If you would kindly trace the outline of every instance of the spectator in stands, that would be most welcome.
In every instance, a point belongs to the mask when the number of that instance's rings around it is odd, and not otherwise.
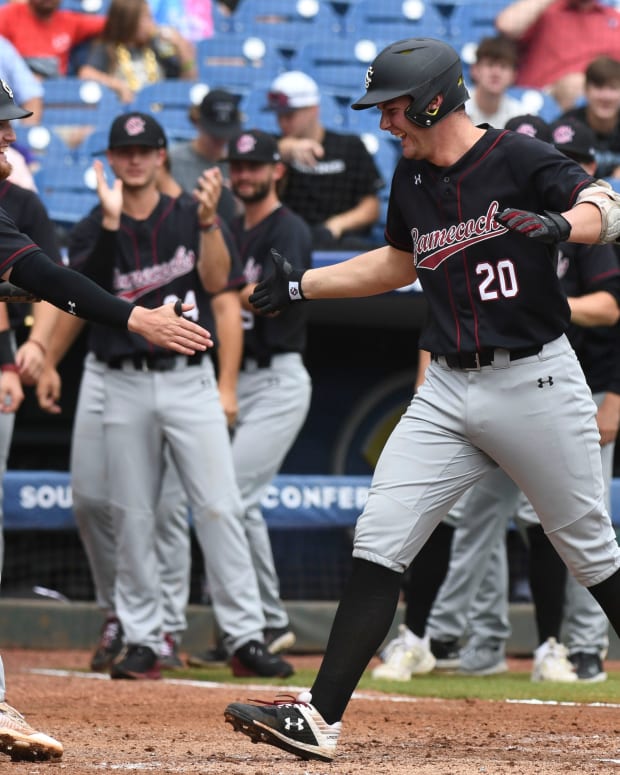
[[[212,37],[214,33],[214,26],[211,0],[148,0],[155,21],[160,25],[171,27],[177,30],[188,40],[195,42]]]
[[[41,78],[57,77],[67,75],[69,58],[72,49],[82,42],[97,35],[102,31],[106,17],[59,9],[61,0],[28,0],[28,2],[12,2],[0,7],[0,34],[9,40],[21,54],[32,71]]]
[[[281,132],[279,146],[282,157],[289,165],[280,193],[282,202],[305,219],[312,229],[314,249],[364,249],[371,246],[371,229],[379,220],[380,204],[377,192],[386,184],[359,135],[337,133],[324,127],[320,120],[320,97],[318,85],[311,77],[301,71],[288,71],[278,76],[272,83],[268,95],[268,109],[275,111]]]
[[[584,92],[586,66],[597,56],[604,54],[620,59],[620,11],[596,0],[517,0],[500,11],[496,18],[496,26],[499,32],[519,42],[520,48],[519,68],[516,81],[517,85],[539,88],[549,92],[556,100],[563,111],[571,108]]]
[[[240,132],[242,124],[239,106],[239,97],[223,89],[213,89],[207,93],[200,104],[192,106],[189,111],[190,120],[196,126],[197,134],[192,140],[176,143],[170,148],[168,156],[174,178],[184,190],[190,193],[194,190],[199,175],[202,170],[217,165],[222,172],[225,183],[228,183],[228,165],[224,160],[229,139]],[[222,189],[218,212],[220,216],[230,223],[235,213],[235,200],[227,186]]]
[[[192,79],[196,76],[194,46],[171,27],[156,27],[147,0],[112,0],[100,39],[93,42],[85,60],[78,70],[79,78],[96,80],[115,91],[123,103],[131,103],[137,92],[146,85],[158,82],[166,78],[183,78]]]
[[[471,65],[470,72],[474,86],[469,90],[471,97],[466,104],[466,111],[476,125],[485,123],[498,128],[504,127],[509,119],[523,113],[520,102],[507,94],[507,90],[515,81],[518,59],[518,49],[515,42],[504,36],[484,37],[478,45],[475,62]]]
[[[574,119],[586,124],[594,132],[594,145],[597,163],[596,177],[620,177],[620,61],[606,56],[601,56],[593,60],[588,66],[585,73],[585,103],[564,113],[562,119]]]
[[[32,113],[30,117],[21,120],[21,125],[40,124],[42,119],[44,87],[34,75],[23,58],[10,41],[0,35],[0,78],[11,84],[16,101],[24,107],[24,109]]]

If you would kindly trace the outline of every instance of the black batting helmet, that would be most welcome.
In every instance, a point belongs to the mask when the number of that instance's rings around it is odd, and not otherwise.
[[[29,117],[32,113],[17,105],[14,100],[13,92],[9,85],[5,81],[0,79],[0,121],[17,119]]]
[[[379,53],[368,69],[365,80],[366,94],[350,107],[361,110],[401,96],[410,96],[413,100],[405,112],[408,119],[420,127],[430,127],[460,106],[470,97],[463,80],[461,60],[456,51],[449,45],[439,40],[430,38],[408,38],[391,44]],[[427,107],[440,92],[444,99],[438,110],[428,112]]]

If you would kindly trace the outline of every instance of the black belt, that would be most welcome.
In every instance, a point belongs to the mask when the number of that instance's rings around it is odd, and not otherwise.
[[[188,366],[199,365],[202,361],[205,353],[201,352],[197,352],[190,356],[162,354],[137,353],[127,356],[120,356],[114,357],[107,361],[107,366],[112,369],[122,370],[125,366],[130,366],[139,371],[156,371],[160,372],[171,371],[178,368],[179,358],[185,359]]]
[[[270,368],[272,361],[272,354],[264,354],[259,356],[248,355],[243,357],[242,368],[244,370],[255,368],[260,369],[265,369]]]
[[[485,366],[489,366],[494,362],[497,350],[494,348],[487,348],[477,352],[465,352],[446,354],[431,353],[431,359],[436,362],[442,357],[445,361],[446,365],[451,368],[467,370],[475,370]],[[509,351],[509,360],[512,361],[539,354],[541,348],[538,344],[530,347],[513,349]]]

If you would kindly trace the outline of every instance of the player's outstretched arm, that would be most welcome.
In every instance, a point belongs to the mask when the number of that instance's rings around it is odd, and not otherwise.
[[[58,266],[41,251],[33,251],[24,255],[10,268],[2,274],[2,279],[10,281],[68,313],[103,325],[130,330],[143,336],[152,343],[185,354],[206,350],[213,345],[210,334],[200,326],[175,313],[173,303],[154,309],[150,309],[134,306],[104,290],[91,280],[70,268]],[[182,305],[182,312],[191,309],[193,305]]]
[[[272,250],[274,272],[258,284],[248,301],[260,312],[268,313],[278,311],[295,301],[304,299],[355,298],[375,295],[397,289],[414,282],[417,277],[411,252],[397,250],[389,245],[359,255],[345,261],[325,267],[301,271],[296,269],[276,251]]]

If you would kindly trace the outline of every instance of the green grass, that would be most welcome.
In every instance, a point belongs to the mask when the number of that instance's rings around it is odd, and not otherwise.
[[[532,683],[529,672],[511,672],[495,676],[479,677],[437,673],[416,677],[405,683],[371,679],[368,670],[359,682],[358,691],[377,691],[415,697],[450,699],[474,698],[488,700],[503,700],[507,699],[586,703],[620,703],[620,672],[608,672],[608,680],[600,683],[586,684]],[[234,678],[228,668],[188,669],[165,672],[165,677],[203,681],[209,681],[239,684],[293,685],[307,687],[311,685],[316,674],[314,670],[300,669],[289,679]]]

